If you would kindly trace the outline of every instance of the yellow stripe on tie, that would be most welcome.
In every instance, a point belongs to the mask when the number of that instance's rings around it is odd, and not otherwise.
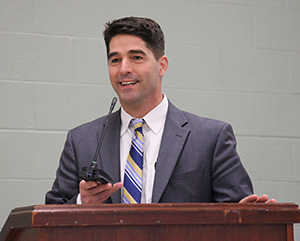
[[[132,167],[137,173],[141,178],[142,176],[142,171],[139,167],[134,161],[130,155],[128,157],[128,161],[131,165]]]
[[[137,138],[141,141],[139,142],[143,142],[143,135],[139,132],[137,130],[136,134]]]
[[[142,127],[143,123],[144,122],[139,122],[138,124],[137,122],[134,126],[134,129],[138,129],[136,128]]]
[[[130,203],[137,203],[136,200],[134,200],[130,194],[126,189],[125,187],[123,190],[123,194]]]

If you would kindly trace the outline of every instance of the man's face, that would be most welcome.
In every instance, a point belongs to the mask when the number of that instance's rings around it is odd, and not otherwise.
[[[123,107],[133,106],[137,107],[148,106],[150,109],[149,104],[155,106],[159,104],[162,99],[161,79],[167,68],[168,62],[166,56],[162,56],[158,61],[154,56],[151,50],[147,47],[145,42],[139,37],[132,35],[116,35],[111,40],[109,46],[110,51],[108,57],[109,75],[112,86],[117,94]]]

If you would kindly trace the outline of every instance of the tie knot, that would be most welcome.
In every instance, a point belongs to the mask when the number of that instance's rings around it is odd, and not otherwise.
[[[142,126],[145,122],[145,120],[143,119],[136,119],[134,117],[131,121],[131,125],[133,125],[135,131],[137,131],[138,128],[142,128]]]

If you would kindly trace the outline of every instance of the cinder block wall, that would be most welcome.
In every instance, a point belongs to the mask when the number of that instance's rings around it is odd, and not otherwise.
[[[291,202],[300,203],[300,25],[300,0],[201,0],[107,1],[92,0],[88,1],[70,0],[57,1],[41,0],[12,0],[0,2],[0,191],[1,195],[0,228],[4,223],[11,209],[20,206],[44,203],[44,194],[51,187],[65,139],[67,130],[107,113],[110,100],[114,95],[108,78],[104,43],[102,37],[103,26],[106,21],[125,16],[145,16],[155,19],[161,24],[166,36],[166,53],[170,61],[170,67],[163,81],[164,91],[174,104],[180,108],[200,115],[224,120],[232,124],[237,137],[239,153],[253,181],[256,194],[266,193],[280,202]],[[300,228],[297,224],[295,240],[300,240]]]

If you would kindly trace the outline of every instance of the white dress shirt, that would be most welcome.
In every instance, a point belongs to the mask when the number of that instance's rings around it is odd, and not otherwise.
[[[168,108],[168,101],[166,96],[164,93],[164,98],[160,104],[146,115],[142,118],[146,121],[143,125],[144,143],[144,154],[143,177],[142,194],[141,199],[141,203],[151,203],[152,199],[152,195],[155,172],[155,166],[157,159],[161,141],[167,114]],[[121,106],[121,120],[120,143],[120,173],[122,184],[124,180],[125,167],[131,144],[132,137],[134,131],[132,126],[129,125],[132,118]],[[77,204],[82,204],[81,200],[81,196],[79,192],[77,199]]]
[[[144,154],[143,177],[142,194],[141,199],[141,203],[151,203],[152,198],[152,194],[155,172],[155,166],[157,159],[161,141],[168,108],[168,100],[165,94],[162,102],[145,116],[142,118],[146,121],[143,125],[144,143]],[[130,150],[132,137],[134,132],[133,127],[129,125],[132,118],[122,107],[121,110],[121,118],[120,145],[120,173],[122,184],[124,180],[124,175],[127,158]]]

